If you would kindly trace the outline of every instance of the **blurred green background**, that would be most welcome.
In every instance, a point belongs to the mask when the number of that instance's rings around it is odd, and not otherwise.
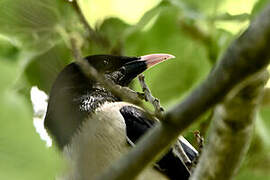
[[[270,1],[266,0],[206,0],[202,1],[194,0],[132,0],[79,0],[79,5],[84,14],[95,33],[101,40],[90,39],[79,19],[71,3],[66,0],[0,0],[0,153],[0,179],[17,180],[52,179],[60,173],[63,168],[63,161],[60,154],[55,147],[48,148],[35,129],[33,123],[33,110],[30,98],[30,90],[33,85],[48,93],[57,74],[64,66],[72,61],[69,39],[70,34],[74,34],[81,43],[83,55],[103,53],[109,53],[136,56],[152,53],[169,53],[175,55],[177,58],[153,68],[146,72],[146,80],[152,91],[153,95],[159,98],[166,110],[187,95],[192,89],[206,77],[216,61],[232,40],[241,34],[256,15]],[[255,124],[253,140],[247,156],[240,170],[235,179],[240,180],[265,180],[270,179],[270,107],[266,105],[261,107]],[[209,121],[210,111],[203,116],[199,122],[186,131],[185,136],[192,142],[193,138],[192,130],[199,129],[205,134]],[[132,85],[136,89],[140,91],[137,80]]]

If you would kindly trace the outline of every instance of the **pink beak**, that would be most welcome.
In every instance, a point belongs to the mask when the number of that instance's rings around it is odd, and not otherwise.
[[[168,54],[148,54],[150,55],[146,55],[139,57],[142,58],[138,61],[145,61],[147,65],[147,69],[157,64],[169,59],[175,58],[175,56]]]

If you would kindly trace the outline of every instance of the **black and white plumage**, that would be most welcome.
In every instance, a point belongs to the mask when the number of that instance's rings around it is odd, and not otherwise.
[[[146,114],[142,109],[136,106],[122,101],[105,88],[99,83],[86,77],[81,71],[77,64],[71,63],[59,74],[52,88],[48,105],[47,113],[45,119],[45,125],[56,141],[59,147],[66,156],[70,164],[70,173],[63,179],[86,180],[91,180],[96,178],[107,168],[111,165],[131,148],[139,139],[143,134],[159,122]],[[86,60],[101,73],[115,83],[122,86],[126,86],[138,75],[150,67],[174,56],[166,54],[153,54],[139,57],[129,57],[106,55],[87,56]],[[156,164],[155,168],[148,168],[137,178],[141,180],[156,179],[186,180],[189,176],[189,172],[183,164],[175,149],[171,148]],[[197,156],[197,152],[182,136],[178,139],[186,153],[191,160]]]

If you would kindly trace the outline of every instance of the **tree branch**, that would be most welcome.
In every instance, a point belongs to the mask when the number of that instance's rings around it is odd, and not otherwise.
[[[254,21],[249,27],[238,39],[233,42],[221,58],[219,62],[205,81],[188,96],[185,100],[168,111],[165,115],[164,121],[160,124],[156,125],[153,129],[147,133],[127,155],[123,157],[104,173],[99,179],[106,180],[116,180],[133,179],[148,165],[159,158],[170,146],[177,138],[179,134],[195,121],[201,114],[221,101],[230,90],[249,76],[259,71],[269,63],[270,53],[269,49],[270,45],[270,6],[268,6]]]
[[[269,76],[267,71],[264,71],[253,79],[233,97],[229,97],[221,104],[216,107],[214,113],[212,126],[210,130],[208,143],[203,150],[203,153],[200,158],[196,169],[190,180],[212,180],[210,179],[228,180],[232,179],[236,172],[237,172],[246,153],[250,143],[255,117],[259,103],[263,94],[263,89]]]

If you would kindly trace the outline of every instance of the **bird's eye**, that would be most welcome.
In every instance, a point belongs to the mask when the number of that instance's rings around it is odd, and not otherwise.
[[[125,74],[126,70],[126,68],[124,67],[122,67],[118,70],[123,74]]]
[[[105,59],[104,62],[105,65],[108,65],[109,63],[107,59]]]

